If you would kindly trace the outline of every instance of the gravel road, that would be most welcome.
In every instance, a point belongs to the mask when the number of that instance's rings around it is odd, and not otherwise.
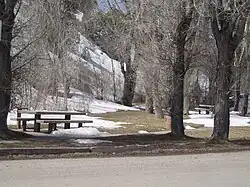
[[[177,187],[181,186],[190,187],[236,187],[234,186],[245,187],[250,186],[250,152],[239,152],[235,153],[212,154],[196,155],[171,156],[151,157],[137,157],[115,158],[95,158],[73,159],[32,160],[18,161],[0,161],[0,187],[48,187],[98,187],[168,187],[166,186]]]

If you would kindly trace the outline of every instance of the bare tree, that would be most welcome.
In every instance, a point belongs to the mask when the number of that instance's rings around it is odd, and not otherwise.
[[[212,17],[212,30],[216,41],[218,52],[217,77],[216,83],[217,87],[216,96],[215,109],[214,128],[212,136],[213,139],[220,139],[227,140],[229,135],[229,124],[230,126],[229,117],[229,97],[231,81],[232,68],[234,57],[235,51],[238,46],[242,40],[244,36],[246,22],[249,14],[249,10],[250,2],[247,0],[245,1],[215,0],[210,2]]]
[[[179,137],[184,136],[183,113],[184,91],[184,82],[186,69],[185,64],[185,46],[188,34],[190,27],[194,14],[195,9],[193,0],[188,0],[190,1],[181,1],[179,5],[179,17],[180,17],[176,30],[175,42],[176,50],[175,60],[173,66],[173,94],[171,102],[171,116],[172,120],[171,129],[172,134]]]

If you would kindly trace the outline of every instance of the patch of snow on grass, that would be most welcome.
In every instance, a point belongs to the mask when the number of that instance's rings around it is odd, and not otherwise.
[[[90,103],[89,110],[92,113],[103,113],[112,112],[116,112],[120,110],[127,111],[138,111],[140,110],[132,107],[129,107],[122,105],[106,101],[96,100],[94,100]]]
[[[132,125],[134,123],[121,122],[117,122],[114,124],[119,125]]]
[[[52,134],[56,136],[74,137],[89,137],[100,136],[102,133],[95,128],[90,127],[88,128],[69,129],[61,129],[53,132]]]
[[[188,130],[192,130],[196,129],[192,127],[188,125],[189,126],[185,126],[185,129]]]
[[[106,143],[112,143],[112,141],[99,140],[93,139],[78,139],[73,141],[77,142],[75,143],[84,144],[94,144],[97,145],[95,144]]]
[[[192,114],[194,115],[189,115],[190,119],[185,119],[184,121],[185,123],[194,124],[200,124],[205,126],[206,127],[214,127],[214,118],[211,118],[211,114],[208,115],[204,114]],[[236,115],[230,115],[230,126],[250,126],[250,124],[247,122],[250,122],[250,117],[244,117]]]
[[[141,130],[137,132],[139,133],[137,134],[150,134],[148,133],[150,132]]]

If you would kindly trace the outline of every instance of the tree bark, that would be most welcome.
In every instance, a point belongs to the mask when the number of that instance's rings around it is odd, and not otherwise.
[[[184,89],[185,67],[185,47],[187,35],[187,33],[190,28],[191,23],[193,16],[194,10],[193,1],[191,0],[189,2],[189,7],[191,7],[188,12],[186,9],[186,2],[183,1],[183,2],[180,6],[181,19],[177,26],[175,39],[176,51],[176,57],[175,61],[173,65],[173,89],[171,105],[171,132],[174,136],[181,137],[185,136],[184,130],[183,117],[183,109],[184,93]]]
[[[219,140],[228,140],[229,132],[230,118],[229,107],[229,95],[231,84],[232,65],[233,63],[235,51],[238,46],[242,40],[244,36],[246,29],[246,24],[249,11],[247,7],[250,5],[250,2],[248,1],[243,5],[242,10],[239,14],[233,13],[238,11],[233,10],[240,7],[229,7],[231,8],[230,12],[233,12],[228,15],[229,12],[225,8],[222,1],[218,1],[218,4],[215,6],[211,5],[212,15],[211,23],[213,35],[214,35],[216,42],[218,54],[217,75],[216,83],[217,89],[216,93],[215,108],[214,127],[212,137],[212,139]]]
[[[171,133],[174,135],[179,137],[184,136],[184,132],[183,115],[183,111],[184,91],[184,45],[180,46],[178,46],[177,53],[176,63],[174,67],[173,82],[173,97],[171,103]]]
[[[153,87],[153,104],[155,111],[155,116],[158,118],[164,118],[164,116],[162,108],[162,104],[159,93],[158,82],[159,81],[158,77],[158,73],[156,73],[154,74]]]
[[[153,88],[147,88],[149,87],[145,86],[145,92],[146,100],[145,104],[146,112],[150,114],[153,114],[154,110],[153,104],[152,89]]]
[[[240,68],[237,67],[236,69],[235,82],[235,91],[234,106],[234,111],[239,111],[240,94],[240,92],[241,79],[240,74]]]
[[[244,93],[243,100],[243,105],[241,113],[242,116],[246,116],[246,115],[248,111],[248,103],[249,97],[248,93]]]
[[[9,110],[10,101],[11,85],[11,71],[10,54],[10,50],[8,46],[2,42],[0,40],[0,131],[2,130],[6,130],[7,128],[7,117]]]
[[[184,115],[189,115],[189,97],[186,93],[184,96]]]
[[[231,48],[229,43],[228,42],[228,38],[224,38],[224,40],[217,42],[218,48],[218,62],[219,68],[217,80],[216,79],[217,84],[216,99],[215,104],[215,108],[214,127],[212,137],[214,139],[218,139],[227,140],[229,135],[229,126],[230,122],[229,117],[230,119],[229,106],[229,95],[231,83],[232,65],[234,50],[235,49]]]
[[[124,77],[124,84],[123,95],[121,101],[122,99],[122,104],[126,106],[130,106],[131,108],[134,96],[135,89],[136,83],[137,74],[133,67],[132,66],[131,62],[127,62],[126,65],[126,69],[125,71],[123,67],[122,70]]]
[[[16,5],[18,0],[11,0],[3,1],[5,0],[0,0],[0,19],[2,22],[2,35],[0,39],[0,131],[3,131],[8,129],[7,124],[7,118],[9,110],[11,94],[11,50],[12,32],[14,24],[15,17],[14,13],[14,9]]]
[[[249,49],[250,45],[248,44],[246,44],[245,57],[245,59],[247,63],[247,70],[246,83],[244,87],[244,94],[243,101],[243,105],[241,113],[244,116],[246,116],[248,112],[248,106],[249,108],[248,103],[249,99],[250,87],[250,64],[249,57],[250,57],[249,53]],[[248,28],[249,30],[250,28],[250,27]]]

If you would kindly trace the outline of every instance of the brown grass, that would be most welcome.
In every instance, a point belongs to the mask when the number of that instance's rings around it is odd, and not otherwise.
[[[169,129],[168,125],[167,124],[167,119],[160,119],[155,117],[154,114],[149,114],[143,111],[118,111],[120,112],[101,114],[96,115],[100,117],[101,117],[105,120],[109,120],[117,122],[124,122],[125,124],[120,125],[125,128],[121,128],[113,130],[107,130],[111,133],[136,133],[141,130],[148,131],[148,132],[163,131],[168,131]],[[131,124],[126,124],[126,123],[130,123]]]
[[[231,127],[230,130],[229,138],[230,140],[243,139],[249,139],[250,141],[250,127]],[[196,130],[186,131],[186,133],[189,137],[190,136],[198,138],[209,138],[211,136],[213,129],[211,128],[201,128]]]

